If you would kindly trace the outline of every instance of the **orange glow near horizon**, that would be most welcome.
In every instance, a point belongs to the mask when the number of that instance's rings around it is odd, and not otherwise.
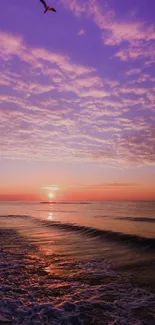
[[[1,192],[0,193],[0,201],[43,201],[43,200],[47,201],[47,197],[50,201],[53,199],[57,201],[93,201],[126,200],[155,200],[155,188],[151,187],[152,188],[141,186],[126,186],[121,185],[107,186],[88,185],[86,186],[80,186],[66,187],[58,191],[55,196],[54,191],[49,193],[41,191],[40,188],[36,189],[35,191],[30,189],[26,191],[16,191],[12,189],[11,193],[9,190]]]

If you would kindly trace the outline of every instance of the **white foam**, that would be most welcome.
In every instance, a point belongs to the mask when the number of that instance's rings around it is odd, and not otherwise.
[[[21,246],[20,255],[14,253],[14,249],[0,250],[0,276],[1,280],[0,287],[1,294],[0,307],[0,317],[4,317],[8,322],[12,320],[13,325],[73,325],[84,325],[92,322],[96,325],[101,323],[103,318],[106,325],[151,325],[155,324],[155,295],[146,290],[140,288],[134,287],[127,281],[115,272],[107,261],[99,261],[93,260],[89,262],[74,262],[71,260],[66,262],[63,257],[59,256],[57,260],[51,257],[50,262],[42,257],[34,255],[30,248],[26,248]],[[46,271],[51,272],[51,276]],[[31,253],[31,256],[27,255]]]

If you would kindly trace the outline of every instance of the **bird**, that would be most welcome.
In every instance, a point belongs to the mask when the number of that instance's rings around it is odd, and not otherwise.
[[[45,1],[44,0],[40,0],[40,2],[44,5],[45,9],[44,13],[46,13],[48,11],[52,11],[56,12],[56,10],[55,9],[48,6],[47,5]]]

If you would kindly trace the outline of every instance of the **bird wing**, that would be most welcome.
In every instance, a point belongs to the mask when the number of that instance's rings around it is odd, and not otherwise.
[[[46,10],[47,8],[47,6],[44,0],[40,0],[40,1],[44,6]]]
[[[50,8],[50,10],[56,12],[55,8]]]

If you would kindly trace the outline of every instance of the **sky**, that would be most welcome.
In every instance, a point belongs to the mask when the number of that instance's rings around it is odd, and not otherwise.
[[[2,2],[0,13],[0,200],[42,200],[50,198],[69,200],[142,200],[155,199],[155,0],[150,0],[88,0],[47,0],[47,4],[54,7],[57,12],[48,12],[44,15],[44,8],[39,0],[12,0]]]

